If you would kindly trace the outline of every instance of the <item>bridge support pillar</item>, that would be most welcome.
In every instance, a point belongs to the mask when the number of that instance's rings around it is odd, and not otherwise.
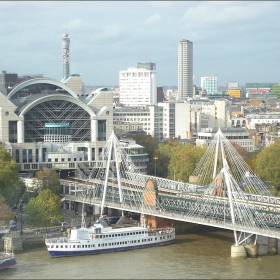
[[[245,234],[246,236],[250,236],[246,239],[245,243],[247,243],[244,246],[248,257],[251,258],[255,258],[259,256],[259,244],[257,244],[257,237],[254,233],[253,235]]]
[[[273,255],[279,254],[278,253],[278,239],[274,238],[268,237],[268,254]]]
[[[243,259],[247,258],[247,254],[244,246],[242,245],[237,245],[239,246],[233,245],[231,247],[231,256],[232,258]]]
[[[245,247],[246,253],[249,258],[257,258],[259,255],[259,244],[247,244],[243,247]]]

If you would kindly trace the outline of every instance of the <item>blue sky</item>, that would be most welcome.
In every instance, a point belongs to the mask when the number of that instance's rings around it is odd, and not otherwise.
[[[66,29],[70,38],[70,73],[82,73],[84,85],[113,85],[118,84],[119,71],[135,66],[141,61],[155,62],[157,66],[157,85],[162,86],[177,86],[177,60],[178,40],[187,39],[193,42],[194,54],[194,84],[200,85],[200,77],[217,74],[219,87],[230,81],[237,81],[241,86],[248,82],[280,82],[280,15],[280,2],[274,1],[113,1],[0,1],[1,14],[0,30],[0,60],[1,70],[20,74],[39,74],[59,80],[62,78],[62,52],[61,43],[62,35]]]

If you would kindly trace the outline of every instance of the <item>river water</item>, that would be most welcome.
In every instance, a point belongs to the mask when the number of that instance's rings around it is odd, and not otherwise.
[[[201,233],[180,235],[176,235],[176,242],[170,245],[129,251],[85,256],[51,259],[45,247],[41,247],[16,254],[17,265],[4,271],[0,271],[0,279],[280,279],[280,255],[271,256],[267,255],[267,238],[261,237],[257,240],[260,245],[260,257],[253,259],[247,259],[237,260],[230,257],[233,240],[233,233],[229,231],[213,231]]]

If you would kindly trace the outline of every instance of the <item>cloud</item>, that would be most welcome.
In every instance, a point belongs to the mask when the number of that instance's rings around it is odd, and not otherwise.
[[[162,19],[162,16],[161,16],[157,13],[153,15],[148,18],[144,21],[144,25],[151,25],[155,23],[156,23]]]
[[[210,1],[208,2],[204,2],[195,6],[191,6],[187,9],[182,18],[182,22],[188,22],[190,25],[190,27],[203,28],[210,29],[216,27],[224,27],[228,24],[234,27],[234,23],[244,23],[256,20],[256,21],[264,17],[266,10],[268,13],[271,8],[271,2],[262,2],[224,1]]]

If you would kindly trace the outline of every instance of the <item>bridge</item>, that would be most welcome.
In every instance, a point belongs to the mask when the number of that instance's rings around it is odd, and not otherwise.
[[[253,235],[260,235],[280,239],[280,198],[271,196],[268,187],[249,167],[230,142],[219,129],[190,178],[189,183],[186,183],[140,174],[138,170],[119,142],[113,132],[109,138],[99,158],[100,163],[98,168],[93,168],[86,180],[77,178],[73,182],[66,180],[61,184],[69,185],[69,194],[65,195],[66,200],[101,206],[101,216],[105,207],[147,215],[230,230],[234,231],[235,245],[238,246]]]

